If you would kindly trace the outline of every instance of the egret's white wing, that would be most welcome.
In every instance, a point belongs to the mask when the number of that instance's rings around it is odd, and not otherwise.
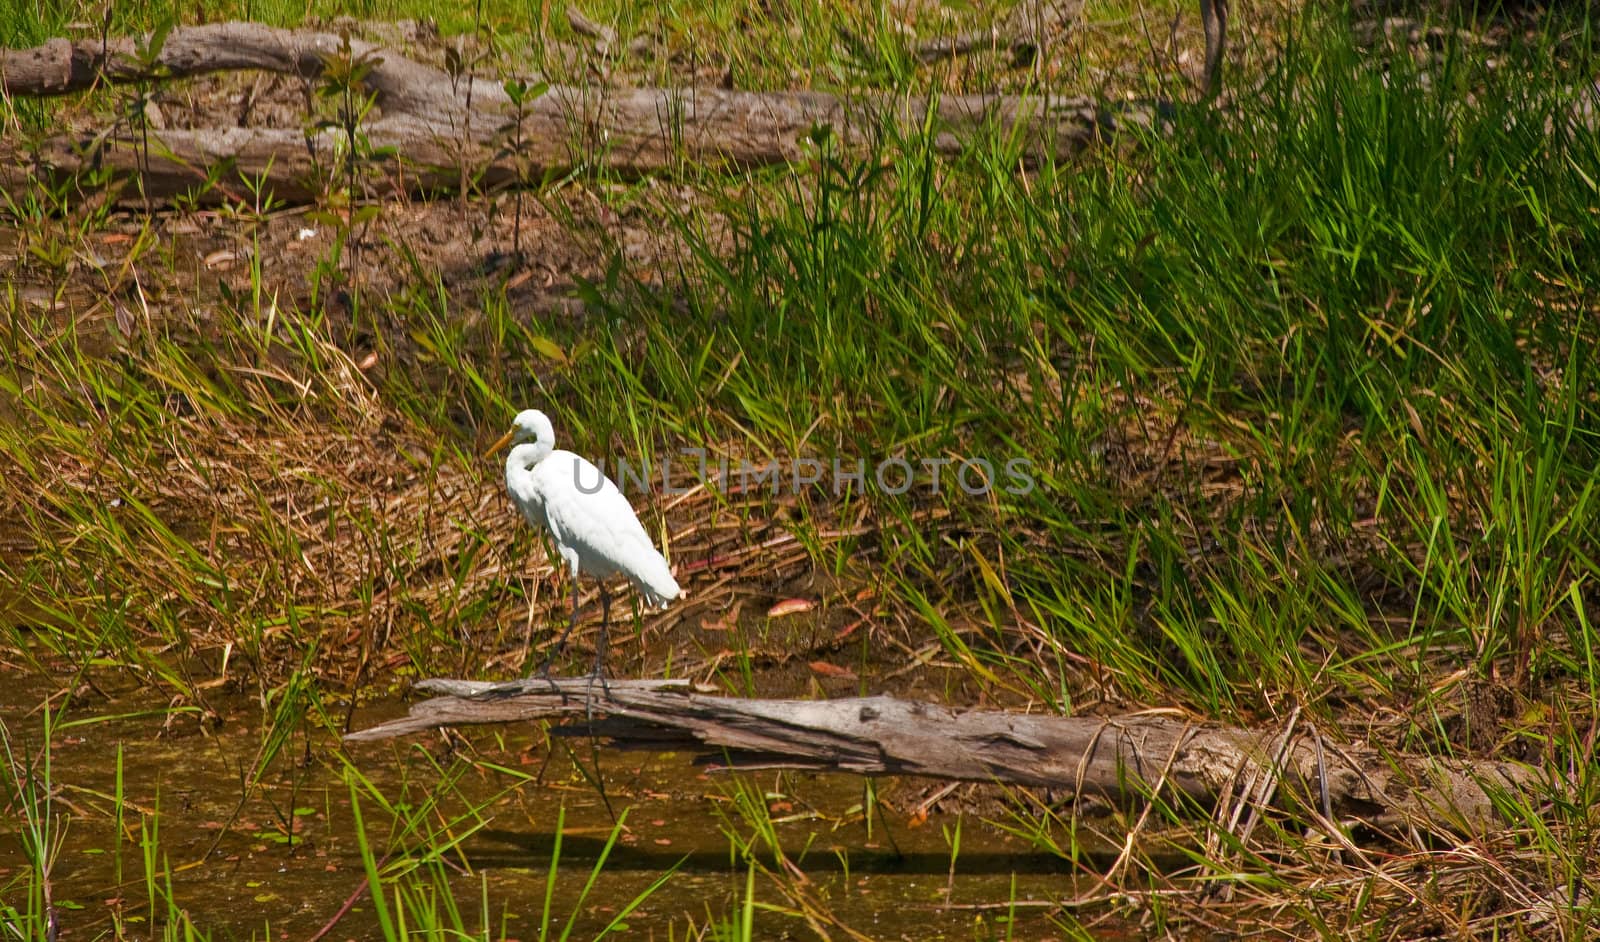
[[[626,498],[591,462],[571,452],[556,451],[538,465],[533,474],[547,526],[558,543],[577,552],[580,568],[602,577],[614,573],[622,573],[656,604],[678,597],[680,591],[663,557],[657,552]]]

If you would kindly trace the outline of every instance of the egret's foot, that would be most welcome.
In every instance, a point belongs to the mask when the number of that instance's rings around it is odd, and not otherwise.
[[[588,676],[588,682],[586,686],[585,706],[586,710],[586,722],[592,726],[593,720],[594,685],[598,681],[601,691],[601,696],[608,700],[610,695],[602,665],[597,663]]]

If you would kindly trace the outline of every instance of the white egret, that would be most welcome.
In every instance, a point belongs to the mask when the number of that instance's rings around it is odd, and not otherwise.
[[[602,617],[592,677],[602,676],[610,598],[604,580],[619,573],[632,583],[648,606],[664,608],[683,594],[663,556],[657,551],[624,495],[594,464],[572,452],[555,449],[551,421],[539,410],[524,410],[515,417],[512,428],[484,455],[488,457],[509,443],[513,445],[506,460],[506,486],[512,498],[532,526],[550,532],[574,582],[571,620],[538,674],[547,677],[552,659],[561,652],[578,619],[580,571],[594,575],[599,582]]]

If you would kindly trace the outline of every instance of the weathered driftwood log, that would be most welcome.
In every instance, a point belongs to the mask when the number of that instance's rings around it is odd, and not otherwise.
[[[816,92],[748,92],[720,89],[600,88],[556,86],[525,106],[520,122],[502,83],[452,75],[370,44],[325,33],[286,30],[248,23],[225,23],[174,29],[154,55],[140,59],[133,39],[67,41],[61,38],[29,50],[0,51],[0,80],[8,97],[58,95],[107,84],[153,82],[233,70],[263,70],[320,82],[331,57],[347,54],[377,61],[364,80],[377,108],[360,129],[373,150],[393,149],[387,180],[410,191],[457,186],[464,167],[488,186],[599,165],[628,176],[693,164],[737,168],[795,162],[806,158],[806,141],[822,128],[844,149],[860,150],[892,128],[911,135],[933,126],[932,146],[942,153],[959,153],[987,130],[1021,139],[1027,155],[1066,157],[1120,126],[1153,124],[1160,110],[1149,105],[1105,106],[1083,97],[967,95],[924,98],[873,94],[852,98]],[[219,185],[237,197],[245,180],[264,181],[280,200],[301,200],[321,191],[344,134],[338,129],[232,128],[151,129],[144,192],[156,197],[196,192],[212,170],[223,167]],[[39,170],[68,174],[93,166],[125,178],[140,171],[139,135],[126,128],[121,134],[52,137],[39,150]],[[21,174],[14,154],[0,154],[0,182],[14,190]]]
[[[898,774],[1043,787],[1118,801],[1144,800],[1156,795],[1209,807],[1236,790],[1239,782],[1275,775],[1277,805],[1314,815],[1329,806],[1335,817],[1385,825],[1407,820],[1470,825],[1494,820],[1494,795],[1530,786],[1536,778],[1527,767],[1500,761],[1455,761],[1387,753],[1363,746],[1340,748],[1292,730],[1287,742],[1281,730],[1256,731],[1188,722],[1168,716],[1074,717],[956,709],[884,696],[825,701],[753,700],[702,695],[680,681],[610,681],[604,693],[585,679],[531,680],[502,684],[438,679],[421,682],[418,689],[445,695],[413,705],[410,715],[350,735],[349,740],[373,741],[441,726],[512,722],[593,713],[604,717],[592,725],[566,728],[570,734],[603,736],[619,748],[697,752],[700,763],[731,768],[790,768],[874,775]]]

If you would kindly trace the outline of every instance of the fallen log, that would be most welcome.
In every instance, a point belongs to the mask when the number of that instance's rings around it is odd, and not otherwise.
[[[370,152],[385,156],[368,162],[398,189],[416,193],[456,187],[466,166],[487,187],[595,167],[632,177],[689,165],[733,169],[799,162],[822,130],[845,152],[864,152],[888,132],[914,136],[931,127],[930,145],[943,155],[963,152],[987,131],[1020,141],[1025,155],[1036,159],[1069,157],[1108,133],[1133,125],[1151,126],[1169,109],[1156,104],[1103,105],[1088,97],[987,95],[925,97],[873,94],[850,97],[817,92],[754,92],[707,88],[623,88],[552,86],[518,111],[501,82],[450,74],[383,48],[337,35],[236,22],[174,28],[155,51],[130,38],[50,42],[28,50],[0,50],[0,82],[7,98],[58,95],[106,85],[161,82],[218,72],[256,69],[321,83],[333,58],[347,56],[373,63],[363,80],[376,109],[360,128]],[[19,166],[20,153],[0,154],[0,184],[14,191],[30,172],[69,176],[93,168],[108,170],[116,180],[143,175],[143,192],[154,199],[182,195],[216,198],[213,187],[236,199],[247,181],[266,184],[281,201],[305,201],[327,188],[334,156],[346,143],[339,128],[149,128],[149,153],[140,151],[145,136],[129,128],[92,135],[56,135],[35,148],[35,167]]]
[[[1073,796],[1094,796],[1116,802],[1146,801],[1153,797],[1208,808],[1234,795],[1240,782],[1276,778],[1275,806],[1316,818],[1330,808],[1335,819],[1385,827],[1413,821],[1469,829],[1496,820],[1495,797],[1531,787],[1538,780],[1530,768],[1506,761],[1446,759],[1389,753],[1356,743],[1340,749],[1294,730],[1249,730],[1188,721],[1161,713],[1109,717],[1071,717],[951,708],[884,696],[823,701],[742,699],[706,695],[682,681],[609,681],[604,691],[582,678],[491,683],[441,679],[422,681],[417,689],[443,695],[413,705],[408,716],[348,735],[351,741],[379,740],[443,726],[504,723],[593,714],[601,719],[553,731],[607,739],[615,748],[694,752],[702,765],[726,769],[788,768],[869,775],[906,775],[1051,788]]]

